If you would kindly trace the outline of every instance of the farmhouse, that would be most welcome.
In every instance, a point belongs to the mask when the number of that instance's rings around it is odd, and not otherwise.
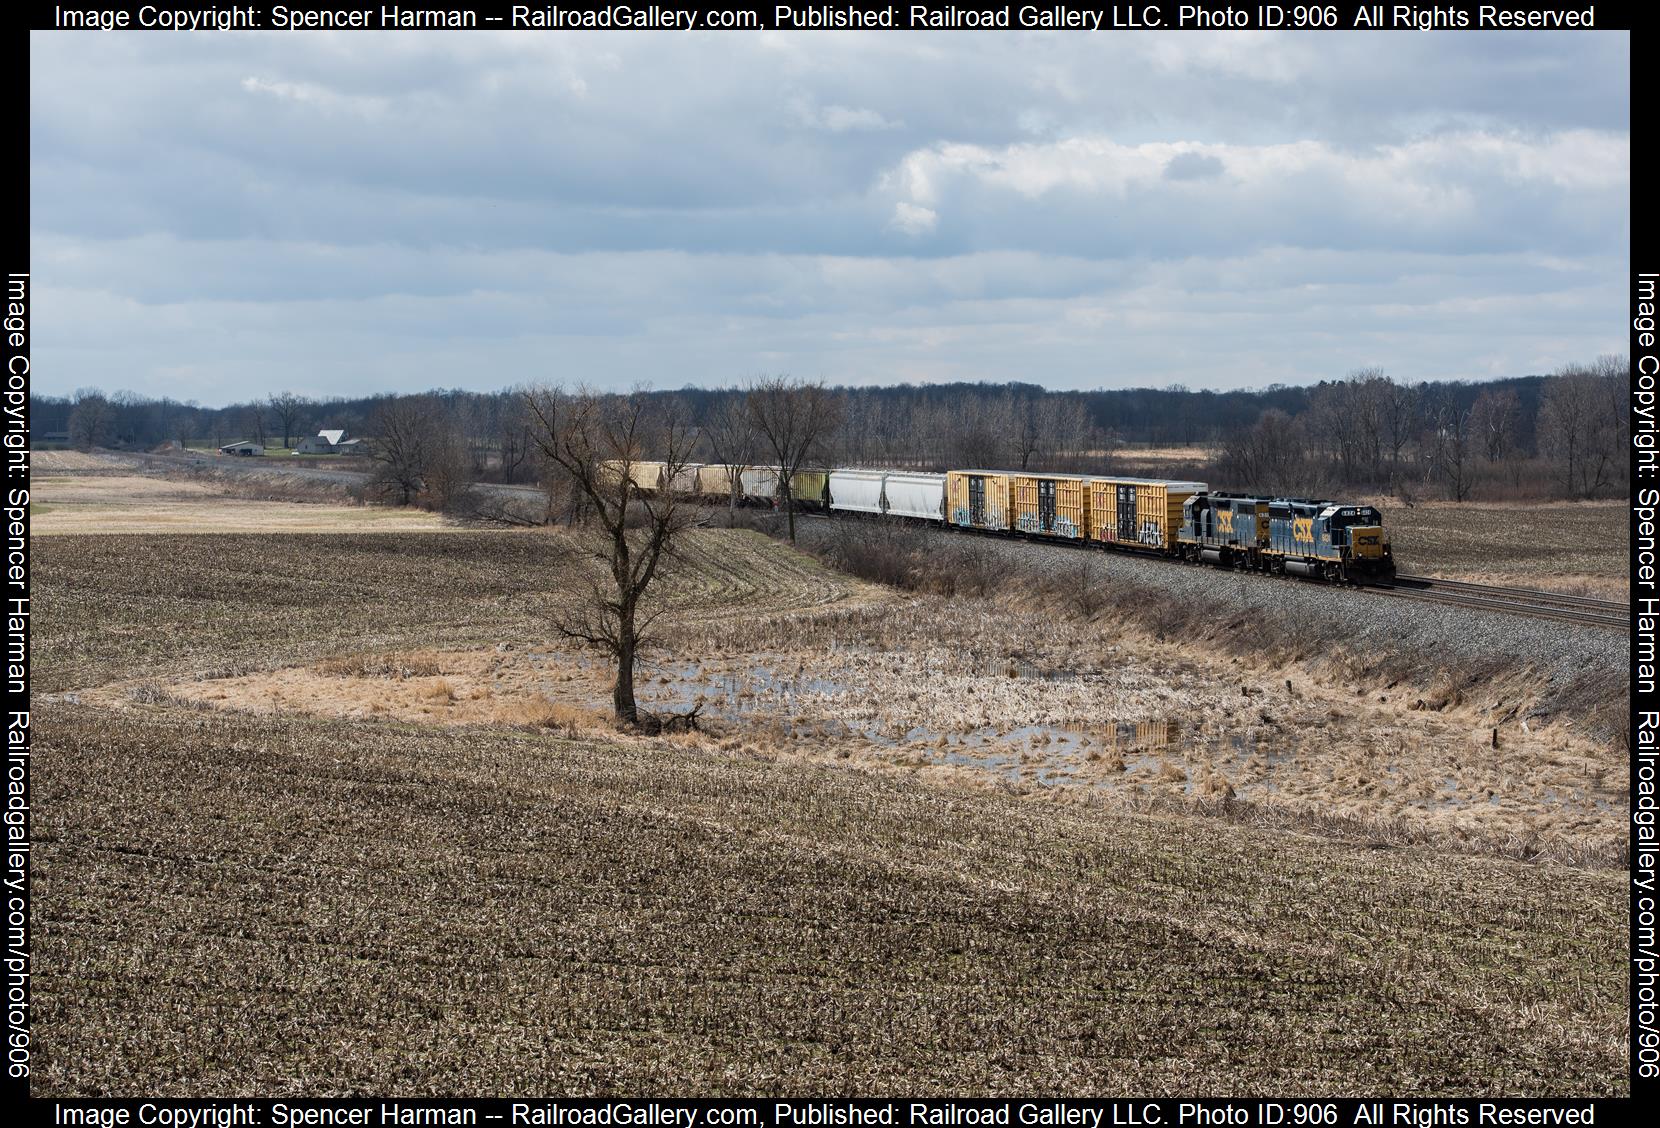
[[[222,454],[244,456],[263,456],[263,445],[252,441],[244,440],[221,446],[218,451]]]
[[[361,438],[350,438],[337,444],[336,453],[343,455],[365,455],[369,454],[367,442]]]
[[[317,435],[301,439],[295,448],[298,452],[308,454],[330,454],[339,453],[338,449],[346,439],[346,431],[342,429],[320,430]]]

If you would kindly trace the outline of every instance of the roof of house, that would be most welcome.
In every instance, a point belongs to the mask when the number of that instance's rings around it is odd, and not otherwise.
[[[318,432],[318,437],[322,439],[330,445],[339,445],[343,439],[347,432],[343,429],[336,430],[323,430]]]
[[[364,441],[361,437],[344,440],[333,445],[342,446],[362,445]]]
[[[251,440],[240,440],[220,447],[219,450],[231,450],[245,447],[256,448],[260,448],[260,445]]]

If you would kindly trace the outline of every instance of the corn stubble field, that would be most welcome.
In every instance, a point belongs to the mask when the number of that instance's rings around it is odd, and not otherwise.
[[[36,540],[38,1046],[37,1093],[686,1093],[1618,1093],[1626,1090],[1623,879],[1610,867],[1517,861],[1491,838],[1422,820],[1404,837],[1378,828],[1411,812],[1367,808],[1349,820],[1245,818],[1227,796],[1193,794],[1161,770],[1145,777],[1168,801],[1093,786],[1047,787],[1022,774],[932,763],[924,739],[857,740],[791,701],[809,730],[710,711],[710,731],[650,739],[610,732],[593,713],[604,679],[556,643],[547,622],[574,585],[580,553],[563,533],[455,532],[284,536],[56,536]],[[675,610],[647,697],[686,707],[680,686],[757,661],[793,673],[815,660],[867,698],[931,668],[998,728],[1009,719],[988,686],[1022,681],[981,662],[993,603],[956,610],[842,577],[756,533],[697,532],[667,589]],[[1102,693],[1104,718],[1161,702],[1155,683],[1201,711],[1236,707],[1206,680],[1235,679],[1127,632],[1088,662],[1132,667]],[[300,675],[321,682],[381,685],[381,698],[283,699],[272,687]],[[912,724],[946,736],[948,703],[895,696]],[[1022,653],[1041,664],[1073,637],[1059,629]],[[1081,752],[1085,774],[1126,768]],[[1339,774],[1327,793],[1363,791]]]
[[[1381,499],[1397,557],[1410,570],[1449,578],[1534,588],[1612,599],[1629,598],[1626,549],[1628,511],[1621,502],[1431,503],[1407,507],[1388,499]]]

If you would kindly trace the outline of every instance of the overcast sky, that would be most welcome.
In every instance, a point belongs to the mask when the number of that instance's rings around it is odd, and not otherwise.
[[[1400,380],[1518,376],[1625,349],[1629,223],[1629,36],[1624,33],[500,33],[33,34],[31,58],[31,210],[38,392],[93,386],[221,404],[286,388],[316,396],[546,381],[678,387],[780,372],[850,384],[1020,379],[1056,388],[1301,384],[1375,365]]]

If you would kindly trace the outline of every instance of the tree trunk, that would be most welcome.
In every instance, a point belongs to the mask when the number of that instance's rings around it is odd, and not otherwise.
[[[633,610],[630,606],[621,613],[618,626],[617,671],[613,695],[614,716],[631,725],[637,723],[638,715],[634,691],[634,678],[636,655],[635,627]]]
[[[794,506],[793,490],[787,482],[784,488],[784,493],[789,539],[792,545],[796,543],[795,511]]]

